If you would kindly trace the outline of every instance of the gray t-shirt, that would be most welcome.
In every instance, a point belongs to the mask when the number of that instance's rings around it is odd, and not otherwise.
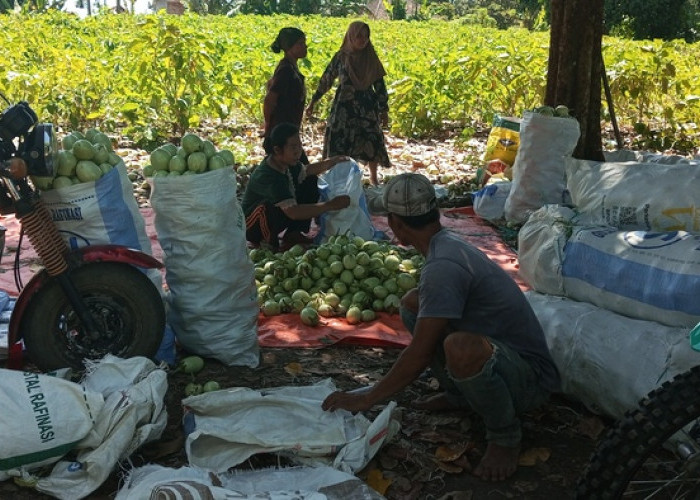
[[[550,391],[560,391],[560,377],[548,349],[542,328],[525,296],[512,278],[500,267],[479,250],[448,231],[444,229],[433,236],[419,283],[419,307],[418,318],[448,318],[450,331],[466,331],[486,336],[507,345],[517,351],[539,371],[541,378],[541,386]]]

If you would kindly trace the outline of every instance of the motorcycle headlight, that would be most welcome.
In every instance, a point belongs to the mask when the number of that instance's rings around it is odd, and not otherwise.
[[[57,166],[58,147],[52,124],[41,123],[36,125],[27,135],[23,144],[20,149],[22,157],[27,165],[28,174],[33,176],[42,177],[54,177]]]

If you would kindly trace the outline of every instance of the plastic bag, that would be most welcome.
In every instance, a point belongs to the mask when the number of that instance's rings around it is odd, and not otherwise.
[[[375,229],[372,222],[366,200],[365,193],[362,186],[362,173],[356,161],[345,161],[337,164],[330,170],[319,176],[318,184],[321,201],[326,201],[340,195],[349,195],[351,204],[345,209],[323,213],[319,218],[319,231],[315,238],[315,243],[320,244],[326,242],[330,236],[341,234],[351,234],[367,240],[386,239],[384,232]]]
[[[499,115],[495,115],[491,130],[489,134],[483,160],[486,161],[497,159],[502,161],[509,165],[513,165],[520,142],[520,118],[514,117],[503,117]]]
[[[524,223],[530,214],[546,204],[561,204],[567,200],[564,159],[572,154],[580,136],[580,124],[574,119],[548,116],[532,112],[524,112],[520,133],[520,143],[513,168],[513,184],[505,205],[505,217],[508,222]]]
[[[505,202],[511,189],[511,182],[496,182],[486,186],[480,190],[473,193],[472,198],[474,212],[479,216],[486,220],[493,221],[503,219]]]

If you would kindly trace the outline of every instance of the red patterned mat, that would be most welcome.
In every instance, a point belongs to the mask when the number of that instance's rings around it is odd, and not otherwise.
[[[392,347],[404,347],[410,342],[410,336],[403,326],[398,316],[381,313],[375,321],[358,325],[349,325],[342,319],[324,319],[319,326],[309,327],[302,324],[297,314],[287,314],[271,317],[260,316],[258,327],[260,345],[266,347],[320,347],[337,343]],[[441,221],[443,225],[458,234],[465,240],[479,248],[511,275],[524,291],[528,287],[518,276],[517,254],[505,244],[496,229],[475,215],[471,207],[443,210]],[[5,249],[0,262],[0,289],[14,296],[18,294],[15,284],[13,267],[19,236],[19,224],[13,216],[5,216],[0,221],[5,228]],[[36,255],[25,238],[22,244],[20,274],[25,284],[40,267],[36,260]],[[163,253],[158,241],[154,225],[154,214],[152,209],[141,209],[152,246],[153,255],[162,261]],[[375,227],[391,236],[384,216],[375,216],[373,220]]]

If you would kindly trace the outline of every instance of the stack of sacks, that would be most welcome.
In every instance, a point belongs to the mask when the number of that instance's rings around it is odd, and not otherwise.
[[[573,209],[548,204],[532,214],[519,233],[520,274],[536,293],[563,296],[563,304],[572,299],[597,306],[601,312],[619,314],[620,321],[592,321],[587,329],[585,323],[593,315],[577,316],[576,324],[566,328],[559,324],[546,332],[550,346],[560,346],[562,351],[551,348],[564,378],[564,391],[583,400],[593,408],[620,408],[619,401],[629,401],[630,394],[617,389],[626,385],[616,372],[620,366],[626,367],[630,377],[636,377],[643,366],[647,383],[637,385],[631,394],[638,399],[662,382],[700,362],[700,355],[691,350],[687,340],[687,332],[700,321],[700,302],[696,298],[700,290],[700,213],[695,208],[700,187],[700,171],[696,161],[684,159],[668,165],[669,158],[648,155],[649,162],[596,162],[570,159],[566,161],[567,187],[574,205]],[[655,362],[639,363],[639,354],[648,351],[640,342],[656,343],[661,339],[666,346],[674,345],[684,361],[678,362],[664,349],[655,349],[649,354],[658,358]],[[654,339],[643,337],[636,340],[636,348],[623,350],[624,336],[641,330],[657,332]],[[580,388],[584,386],[597,386],[602,380],[608,389],[599,391],[597,402],[582,394]],[[550,316],[552,304],[537,300],[539,319]],[[573,337],[574,332],[607,340],[585,343],[584,347]],[[572,345],[580,349],[576,370],[569,364]],[[650,327],[642,327],[635,320],[651,322]],[[601,325],[610,325],[599,338]]]

